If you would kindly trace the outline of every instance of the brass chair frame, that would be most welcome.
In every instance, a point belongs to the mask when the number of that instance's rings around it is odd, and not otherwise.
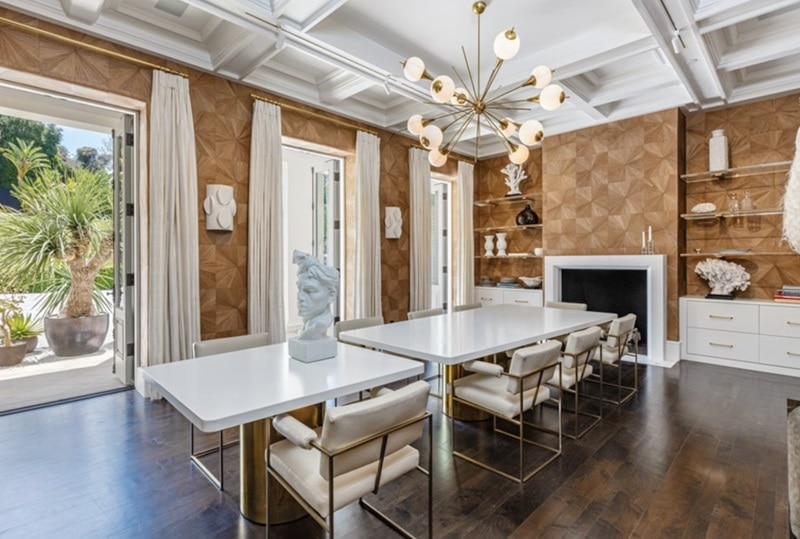
[[[594,414],[580,409],[580,384],[589,379],[585,374],[586,369],[590,362],[589,360],[593,355],[594,350],[599,350],[600,357],[602,358],[602,348],[600,344],[598,344],[576,353],[571,353],[561,352],[561,357],[567,356],[572,357],[575,361],[577,375],[577,370],[578,360],[585,355],[589,355],[581,367],[581,375],[579,379],[576,375],[575,384],[569,388],[564,388],[562,383],[559,390],[573,395],[575,407],[573,409],[567,408],[562,405],[562,412],[572,413],[574,417],[574,433],[564,431],[563,435],[571,439],[576,440],[582,437],[592,428],[597,425],[602,418],[602,405],[598,414]],[[593,419],[583,429],[579,429],[579,415]],[[586,394],[582,396],[591,400],[603,401],[603,386],[601,383],[600,394],[600,398]],[[558,382],[562,382],[561,377]]]
[[[276,471],[270,465],[270,450],[271,440],[268,441],[266,452],[266,462],[267,474],[275,479],[329,535],[331,539],[334,539],[334,506],[335,480],[334,467],[336,458],[375,440],[381,439],[381,447],[375,479],[373,494],[378,494],[388,438],[393,433],[420,422],[428,421],[428,444],[427,469],[417,466],[416,470],[427,476],[428,505],[427,503],[428,535],[430,539],[433,535],[432,501],[433,493],[432,471],[433,467],[433,455],[432,414],[426,410],[423,414],[334,451],[329,450],[315,441],[309,445],[327,457],[329,474],[328,489],[328,500],[329,508],[327,517],[323,517]],[[409,539],[416,539],[413,535],[394,520],[361,497],[359,504],[401,535]],[[266,503],[269,508],[270,491],[270,481],[266,481]],[[266,530],[266,538],[270,536],[269,511],[265,511],[267,515]],[[270,418],[268,433],[272,431]]]
[[[619,335],[617,342],[617,360],[614,364],[602,362],[602,356],[599,361],[600,371],[598,375],[592,375],[586,380],[601,384],[601,397],[603,394],[603,386],[609,386],[616,389],[617,397],[616,399],[602,397],[602,401],[619,406],[625,403],[638,393],[638,352],[639,333],[636,327]],[[629,344],[633,344],[634,368],[634,386],[623,385],[622,380],[622,359],[625,355],[629,355]],[[606,367],[616,368],[617,372],[617,384],[608,382],[604,377],[603,370]]]
[[[536,389],[545,386],[543,378],[545,372],[555,366],[561,379],[561,363],[558,359],[521,377],[504,371],[505,376],[519,380],[520,387],[519,398],[519,413],[518,418],[509,418],[501,415],[502,420],[517,426],[519,432],[513,433],[498,428],[496,412],[472,402],[457,397],[454,390],[453,381],[450,382],[450,394],[454,401],[487,413],[493,417],[493,431],[507,436],[519,441],[519,450],[518,475],[514,476],[487,463],[483,462],[457,451],[455,447],[455,418],[450,415],[452,452],[453,455],[520,484],[529,479],[562,454],[562,411],[560,394],[558,399],[551,398],[551,401],[556,403],[558,410],[558,427],[557,431],[524,420],[524,384],[526,379],[538,375]],[[548,459],[529,473],[525,474],[524,443],[542,448],[553,453]],[[526,425],[549,434],[558,434],[558,447],[551,446],[525,438],[523,429]]]

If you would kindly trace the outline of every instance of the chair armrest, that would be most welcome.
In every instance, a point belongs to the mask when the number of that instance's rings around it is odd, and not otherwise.
[[[305,449],[311,449],[312,443],[317,441],[317,433],[292,416],[287,414],[282,414],[277,416],[273,419],[272,424],[276,431],[296,445]]]
[[[393,392],[392,388],[384,387],[378,387],[370,389],[370,398],[376,398],[382,396],[387,395]]]
[[[473,360],[463,363],[463,368],[468,371],[497,377],[501,377],[503,375],[504,371],[503,367],[498,364],[494,364],[479,360]]]

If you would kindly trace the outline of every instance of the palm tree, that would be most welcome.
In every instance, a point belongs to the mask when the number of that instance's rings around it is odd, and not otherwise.
[[[81,168],[67,169],[52,165],[37,146],[19,141],[0,151],[17,168],[18,182],[11,192],[21,203],[20,211],[0,206],[0,258],[3,262],[1,281],[17,289],[56,284],[60,273],[68,272],[68,278],[62,286],[49,286],[47,299],[41,307],[47,315],[59,309],[62,316],[71,318],[95,315],[98,296],[95,281],[101,269],[113,256],[112,188],[108,174],[103,171],[94,172]]]

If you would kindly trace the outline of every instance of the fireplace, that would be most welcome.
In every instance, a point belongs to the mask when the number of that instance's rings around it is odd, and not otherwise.
[[[631,312],[637,315],[637,327],[641,335],[640,361],[664,362],[666,346],[666,255],[612,255],[608,256],[554,256],[545,258],[545,300],[586,303],[590,310],[616,313],[619,317]]]

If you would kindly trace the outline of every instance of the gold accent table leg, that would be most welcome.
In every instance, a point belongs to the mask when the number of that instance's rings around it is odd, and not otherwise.
[[[260,524],[266,524],[266,472],[265,453],[267,441],[267,419],[240,425],[240,512],[247,519]],[[275,524],[289,522],[304,517],[306,512],[279,483],[270,477],[270,523]],[[306,407],[290,413],[309,427],[317,427],[324,410],[324,404]],[[271,436],[273,441],[280,439],[274,429]]]
[[[444,413],[448,416],[458,420],[469,421],[480,421],[489,419],[490,415],[483,411],[453,401],[451,391],[453,381],[464,376],[464,369],[459,365],[445,365],[445,369],[444,373],[445,379],[445,392],[443,404]]]

